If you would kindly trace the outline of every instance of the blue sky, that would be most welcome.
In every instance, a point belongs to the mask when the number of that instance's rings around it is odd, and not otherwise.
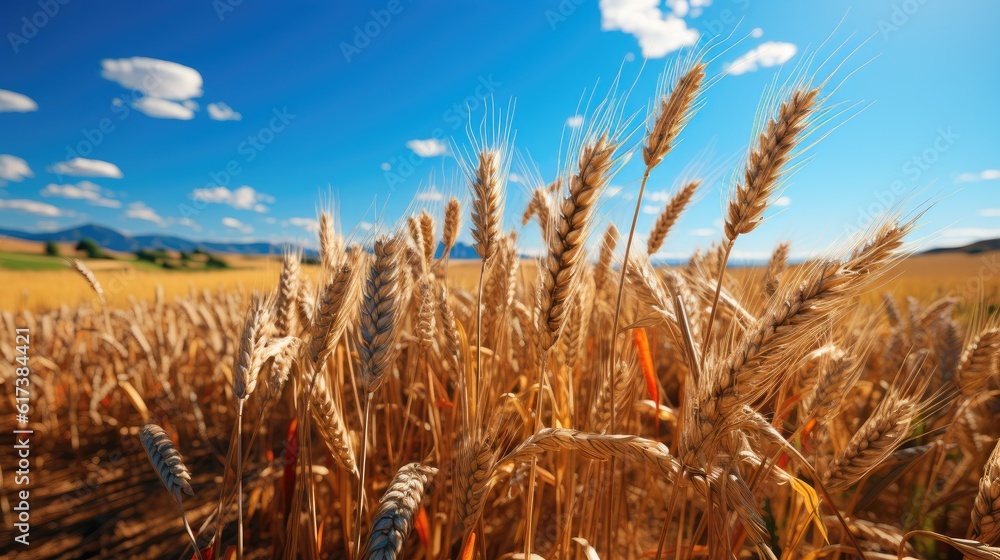
[[[604,97],[620,68],[624,84],[635,84],[624,106],[638,128],[670,62],[713,39],[709,73],[717,78],[675,150],[653,175],[638,231],[647,231],[664,199],[682,177],[698,174],[711,179],[663,251],[683,256],[717,238],[725,193],[750,140],[761,93],[794,73],[810,57],[834,60],[816,74],[822,78],[845,59],[833,82],[846,80],[829,101],[851,109],[819,129],[831,133],[809,151],[765,224],[737,246],[745,258],[766,253],[779,240],[790,240],[798,254],[821,249],[885,206],[913,209],[934,201],[917,234],[925,245],[954,245],[1000,235],[1000,72],[1000,3],[990,1],[896,0],[823,2],[738,0],[657,0],[420,3],[411,1],[254,3],[229,0],[167,3],[5,1],[0,8],[0,195],[0,227],[40,230],[97,222],[131,233],[169,233],[194,239],[303,240],[310,236],[318,206],[335,202],[346,232],[396,220],[418,203],[440,210],[443,195],[467,196],[453,153],[467,144],[466,124],[482,120],[484,95],[504,110],[514,98],[515,148],[548,182],[559,172],[580,114],[588,125],[587,99]],[[599,213],[627,228],[641,171],[633,162],[619,171]],[[528,188],[511,182],[508,195],[508,226],[517,228]],[[526,247],[540,245],[531,225],[521,236]]]

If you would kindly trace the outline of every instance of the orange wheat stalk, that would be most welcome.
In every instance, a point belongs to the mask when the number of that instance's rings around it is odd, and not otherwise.
[[[633,342],[637,350],[639,362],[646,385],[647,390],[652,400],[659,406],[659,400],[658,387],[656,380],[655,372],[648,339],[646,334],[644,328],[635,328],[633,331]]]

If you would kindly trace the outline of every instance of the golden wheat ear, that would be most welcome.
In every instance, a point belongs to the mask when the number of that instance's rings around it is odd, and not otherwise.
[[[175,448],[169,436],[163,428],[150,422],[144,426],[140,433],[140,441],[154,469],[157,473],[161,481],[173,497],[180,511],[183,523],[195,550],[196,556],[201,560],[202,558],[198,544],[186,516],[182,502],[184,494],[193,496],[194,492],[190,484],[191,474],[188,468],[184,465],[182,456]]]
[[[146,424],[140,434],[140,440],[155,470],[166,488],[179,502],[182,498],[181,494],[195,495],[190,484],[191,474],[183,462],[183,458],[175,448],[168,434],[159,426],[155,424]]]
[[[386,490],[380,501],[380,507],[376,513],[362,559],[381,560],[393,560],[397,558],[412,527],[414,518],[424,494],[425,487],[439,470],[416,463],[410,463],[400,468]]]
[[[981,479],[971,515],[972,519],[973,535],[982,542],[992,545],[1000,544],[1000,441],[998,441],[984,468],[984,473]]]

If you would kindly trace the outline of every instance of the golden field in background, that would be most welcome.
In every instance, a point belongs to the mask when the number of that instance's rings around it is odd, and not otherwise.
[[[275,287],[280,270],[280,263],[276,258],[224,255],[224,259],[234,268],[227,270],[195,271],[150,270],[127,261],[99,260],[85,260],[105,289],[109,305],[118,308],[129,304],[129,298],[152,299],[158,286],[162,286],[166,297],[171,298],[205,290],[265,291]],[[892,273],[883,281],[885,289],[899,296],[912,296],[924,301],[951,294],[960,295],[967,301],[1000,301],[1000,250],[980,254],[945,253],[912,256],[900,262]],[[16,270],[0,269],[0,310],[42,310],[64,305],[72,306],[96,300],[92,290],[68,267],[64,270]],[[478,261],[456,261],[451,262],[449,281],[455,286],[467,290],[475,287],[478,277]],[[38,243],[0,240],[0,250],[8,250],[14,247],[35,253]],[[303,273],[314,282],[318,279],[318,266],[303,266]],[[522,276],[534,268],[532,259],[522,263]],[[871,302],[881,297],[873,292]]]

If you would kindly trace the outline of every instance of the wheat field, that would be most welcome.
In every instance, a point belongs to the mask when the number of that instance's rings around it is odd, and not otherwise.
[[[439,213],[424,208],[367,238],[344,239],[326,212],[319,221],[320,266],[305,269],[295,253],[236,282],[158,288],[152,275],[111,293],[111,275],[76,260],[60,281],[76,283],[63,306],[44,301],[5,302],[0,348],[4,386],[31,385],[35,463],[31,487],[33,553],[40,558],[587,558],[1000,558],[1000,427],[997,423],[1000,338],[995,279],[971,290],[961,278],[914,280],[906,237],[918,222],[895,214],[883,215],[841,250],[790,267],[788,245],[778,246],[766,267],[734,272],[726,266],[733,249],[762,222],[826,100],[822,88],[798,81],[777,98],[755,132],[725,206],[723,237],[680,266],[655,266],[650,262],[701,185],[695,181],[678,189],[646,237],[631,223],[601,223],[595,206],[628,151],[639,146],[643,164],[636,215],[650,172],[670,155],[707,81],[702,61],[681,62],[632,147],[629,136],[600,118],[588,129],[561,178],[537,188],[525,209],[504,209],[511,151],[501,138],[485,139],[464,165],[471,203],[451,199]],[[504,230],[505,212],[542,231],[546,255],[523,262],[515,234]],[[446,256],[467,227],[481,261],[455,263]],[[15,368],[17,327],[31,331],[29,367]],[[7,518],[16,499],[5,482],[2,506]],[[5,410],[0,422],[9,434],[15,416]]]

